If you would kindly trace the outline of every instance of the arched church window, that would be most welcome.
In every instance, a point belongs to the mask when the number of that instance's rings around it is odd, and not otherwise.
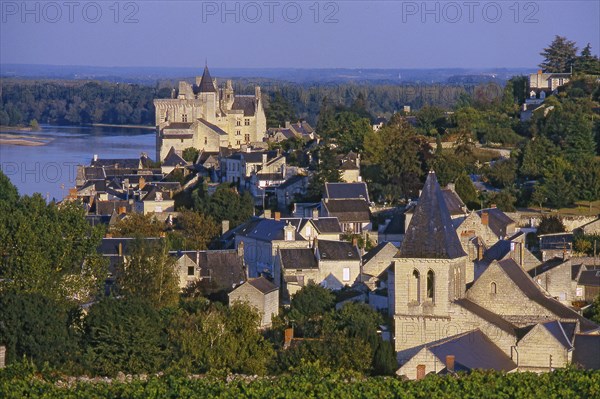
[[[495,294],[497,293],[497,284],[494,282],[493,281],[490,285],[490,293]]]
[[[420,303],[420,273],[416,270],[415,269],[412,273],[410,281],[409,292],[410,297],[409,298],[410,301],[415,302],[415,301]]]
[[[427,274],[426,285],[427,283],[427,298],[431,300],[432,301],[434,301],[435,297],[434,287],[435,281],[434,272],[430,269]]]

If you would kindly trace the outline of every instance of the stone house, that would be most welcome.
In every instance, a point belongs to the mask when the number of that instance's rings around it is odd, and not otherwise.
[[[379,285],[379,278],[393,263],[394,258],[398,252],[398,248],[388,242],[382,242],[365,254],[362,258],[361,276],[360,280],[366,284],[371,289],[376,289]]]
[[[165,189],[156,185],[149,185],[144,188],[147,189],[147,193],[140,198],[136,200],[136,212],[145,214],[152,213],[175,212],[175,202],[173,196],[173,191]]]
[[[538,235],[540,243],[539,247],[542,254],[542,262],[556,257],[569,258],[572,256],[573,237],[573,232],[567,233],[557,233]]]
[[[523,266],[523,252],[514,248],[508,240],[508,256],[499,261],[494,260],[467,286],[465,277],[467,264],[471,263],[463,249],[434,173],[430,171],[393,268],[394,288],[392,293],[394,301],[395,347],[400,367],[398,374],[413,378],[417,378],[417,371],[432,364],[425,358],[414,358],[426,347],[433,347],[441,341],[478,329],[516,365],[516,370],[543,371],[566,366],[572,359],[574,337],[576,333],[588,335],[600,331],[600,327],[550,296],[533,281]],[[494,350],[490,347],[474,345],[456,353],[447,353],[457,359],[461,356],[489,357]]]
[[[574,266],[575,292],[575,300],[591,303],[600,295],[600,266],[584,265],[577,265],[580,267]]]
[[[528,271],[529,276],[544,290],[550,295],[569,307],[575,299],[575,291],[572,276],[572,269],[571,261],[560,258],[554,258],[544,262],[538,266]]]
[[[207,151],[219,151],[219,147],[228,147],[239,148],[244,144],[262,142],[267,131],[266,124],[266,119],[260,87],[256,86],[254,95],[239,95],[234,92],[232,81],[228,80],[223,88],[218,88],[216,80],[211,77],[208,67],[205,67],[202,77],[197,77],[195,86],[183,81],[179,82],[177,98],[153,100],[156,112],[157,152],[157,159],[163,161],[171,147],[181,151],[189,147]]]
[[[266,278],[262,276],[258,278],[252,278],[239,286],[229,293],[229,301],[230,305],[236,302],[246,302],[258,310],[261,317],[260,328],[266,328],[272,326],[272,317],[279,315],[279,291],[278,287]]]
[[[277,200],[277,207],[282,210],[287,210],[293,202],[306,194],[309,182],[308,176],[296,175],[290,178],[289,178],[275,188],[275,193]]]
[[[347,233],[360,234],[369,230],[371,225],[370,216],[370,210],[368,202],[362,199],[332,199],[326,198],[322,200],[321,211],[322,216],[329,217],[335,217],[339,220],[342,230]]]

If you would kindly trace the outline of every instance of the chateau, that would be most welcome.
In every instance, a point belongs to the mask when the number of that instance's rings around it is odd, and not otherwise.
[[[262,142],[266,132],[266,119],[262,101],[260,86],[255,86],[255,95],[235,95],[231,80],[227,81],[223,88],[218,88],[216,80],[211,77],[208,67],[205,67],[202,77],[197,77],[194,85],[180,80],[177,95],[173,94],[172,99],[159,99],[155,100],[157,140],[157,160],[163,161],[172,147],[178,153],[189,147],[208,152],[218,152],[220,147],[240,148],[242,144],[249,144],[255,142]]]

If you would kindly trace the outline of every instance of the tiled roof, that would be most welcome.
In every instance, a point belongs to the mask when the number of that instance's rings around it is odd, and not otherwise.
[[[400,257],[405,258],[455,259],[466,255],[455,230],[441,190],[434,172],[430,172],[427,179],[405,235],[400,251]]]
[[[362,259],[363,263],[363,264],[367,264],[370,260],[380,253],[384,248],[392,250],[392,247],[395,253],[397,251],[396,247],[392,244],[388,242],[382,242],[377,245],[377,246],[373,248],[364,255]]]
[[[338,241],[318,240],[317,245],[321,261],[360,260],[360,256],[356,247],[352,246],[350,242]]]
[[[325,183],[325,190],[324,197],[331,199],[362,199],[369,202],[368,192],[366,183],[356,182],[358,183]]]
[[[341,223],[350,222],[362,222],[366,223],[370,221],[370,211],[367,201],[360,199],[328,199],[324,204],[330,216],[337,217]]]
[[[243,283],[246,279],[243,262],[243,257],[239,256],[237,250],[206,250],[202,251],[182,251],[172,252],[171,254],[179,256],[184,255],[188,256],[192,261],[197,262],[200,269],[200,276],[202,279],[197,283],[203,291],[208,295],[221,291],[231,291],[234,287]]]
[[[288,222],[283,220],[277,221],[273,219],[255,218],[246,223],[237,230],[235,234],[258,240],[265,241],[284,240],[284,228]],[[296,231],[294,240],[304,240]]]
[[[250,95],[246,96],[236,95],[233,102],[232,106],[232,110],[241,110],[244,112],[244,116],[254,116],[256,111],[255,108],[255,97]]]
[[[199,87],[199,92],[215,92],[216,94],[216,89],[214,85],[213,80],[211,76],[207,66],[205,66]]]
[[[299,182],[301,182],[304,180],[308,180],[307,176],[297,175],[294,176],[288,179],[283,183],[278,186],[279,189],[284,189],[290,186]]]
[[[278,288],[277,286],[270,281],[265,278],[266,277],[260,276],[262,277],[249,279],[247,283],[249,284],[260,291],[261,293],[266,294],[277,290]]]
[[[310,248],[296,248],[294,249],[280,249],[280,254],[282,266],[287,269],[318,269],[318,263],[314,253],[314,250]]]

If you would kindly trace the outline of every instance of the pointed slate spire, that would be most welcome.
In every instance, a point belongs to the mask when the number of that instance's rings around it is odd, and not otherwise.
[[[441,190],[434,171],[430,171],[424,186],[401,246],[399,258],[453,259],[461,257],[466,255],[460,242],[454,227]]]
[[[216,89],[213,83],[213,79],[212,78],[209,71],[208,66],[205,66],[203,74],[200,85],[199,86],[199,92],[216,92]]]

